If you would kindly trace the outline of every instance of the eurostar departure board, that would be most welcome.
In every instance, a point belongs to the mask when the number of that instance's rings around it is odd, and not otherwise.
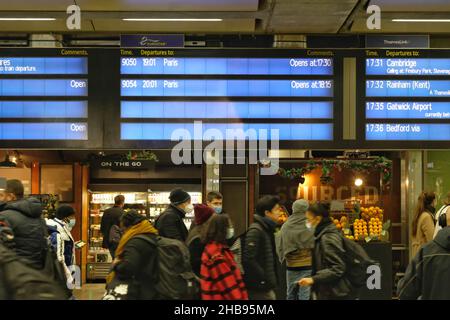
[[[366,50],[364,62],[365,75],[364,79],[365,93],[363,100],[360,99],[361,108],[365,109],[365,146],[374,146],[378,145],[415,148],[450,147],[450,144],[444,144],[450,140],[450,50]]]
[[[243,50],[239,49],[217,50],[190,50],[186,49],[174,50],[122,49],[120,59],[120,137],[116,144],[137,147],[154,146],[156,141],[161,143],[182,140],[210,140],[210,135],[227,140],[253,140],[262,138],[259,133],[266,132],[269,140],[277,138],[283,143],[300,146],[323,145],[332,146],[335,139],[335,115],[341,106],[340,101],[336,102],[336,94],[340,87],[337,63],[332,50]],[[230,137],[230,132],[244,132],[244,136]],[[277,136],[270,136],[275,131]]]
[[[91,137],[90,134],[99,130],[90,130],[89,118],[95,119],[95,115],[90,113],[90,91],[94,89],[90,87],[89,58],[88,50],[70,49],[1,49],[0,54],[0,144],[5,147],[12,146],[19,148],[45,147],[50,148],[81,148],[95,146],[90,141],[96,134]]]

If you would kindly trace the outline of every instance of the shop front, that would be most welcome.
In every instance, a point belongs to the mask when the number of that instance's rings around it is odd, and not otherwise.
[[[399,153],[384,153],[380,156],[367,156],[367,153],[361,153],[362,158],[350,158],[343,153],[339,156],[332,158],[316,157],[312,158],[284,159],[280,161],[278,174],[274,176],[259,175],[259,195],[274,194],[279,196],[287,211],[291,212],[292,203],[297,199],[305,199],[312,203],[319,201],[329,202],[332,219],[336,226],[347,239],[360,243],[369,255],[381,269],[375,269],[368,273],[368,287],[363,289],[361,299],[391,299],[394,294],[393,289],[395,285],[395,273],[404,271],[408,262],[404,255],[398,254],[396,248],[406,246],[402,241],[402,226],[400,165],[401,159]],[[381,281],[370,284],[370,275],[381,273]]]

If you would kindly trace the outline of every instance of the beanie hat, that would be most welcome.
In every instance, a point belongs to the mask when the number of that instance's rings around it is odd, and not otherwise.
[[[292,208],[293,214],[299,213],[301,214],[305,214],[309,207],[309,203],[305,200],[304,199],[301,199],[297,200],[293,203]]]
[[[210,207],[204,204],[198,204],[194,206],[194,217],[195,215],[194,221],[196,225],[200,225],[204,223],[213,215],[215,211]]]
[[[62,205],[58,207],[55,214],[56,218],[62,220],[66,218],[75,214],[75,212],[74,208],[68,205]]]
[[[172,190],[169,196],[170,202],[175,205],[177,205],[185,202],[189,200],[191,197],[188,193],[183,190],[179,188],[177,189]]]
[[[130,210],[122,215],[121,220],[125,227],[129,227],[137,224],[145,220],[145,218],[135,210]]]

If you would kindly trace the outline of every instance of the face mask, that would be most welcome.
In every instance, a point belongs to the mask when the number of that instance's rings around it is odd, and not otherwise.
[[[228,240],[234,237],[234,228],[227,228],[227,230],[226,239]]]
[[[222,207],[220,206],[216,206],[218,207],[213,207],[216,213],[218,214],[222,213]]]
[[[70,219],[68,223],[67,222],[67,227],[69,230],[70,231],[72,230],[76,223],[76,219]]]
[[[188,204],[184,209],[185,212],[189,214],[193,212],[194,208],[195,207],[191,204]]]

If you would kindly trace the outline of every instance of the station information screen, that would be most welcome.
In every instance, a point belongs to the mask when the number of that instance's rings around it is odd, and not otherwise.
[[[450,52],[446,51],[396,50],[367,50],[365,60],[365,99],[364,103],[366,120],[365,129],[365,141],[384,141],[415,143],[421,141],[424,145],[431,146],[428,142],[441,143],[450,140]]]
[[[269,140],[277,137],[271,135],[274,128],[280,141],[334,141],[335,88],[336,84],[335,63],[332,50],[308,55],[308,51],[258,50],[135,50],[121,50],[120,65],[120,141],[165,141],[185,139],[192,140],[207,140],[210,135],[228,140],[244,140],[233,135],[238,131],[244,132],[246,140],[258,139],[261,132],[266,131]]]
[[[47,146],[58,145],[57,141],[62,141],[66,144],[71,141],[79,141],[83,142],[88,140],[88,60],[87,53],[84,49],[81,56],[64,56],[64,50],[31,50],[6,51],[0,50],[0,142],[3,146],[9,141],[20,141],[16,148],[37,146],[47,142]]]

